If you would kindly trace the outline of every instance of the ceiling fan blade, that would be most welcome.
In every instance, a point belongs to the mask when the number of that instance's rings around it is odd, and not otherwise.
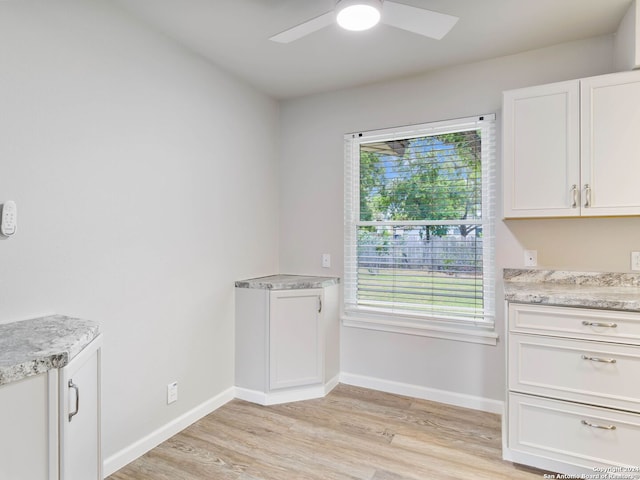
[[[440,40],[448,33],[458,20],[458,17],[393,2],[386,0],[383,4],[383,10],[381,22],[395,27],[428,37]]]
[[[334,22],[334,12],[331,11],[324,14],[296,26],[270,37],[270,40],[280,43],[289,43],[330,25]]]

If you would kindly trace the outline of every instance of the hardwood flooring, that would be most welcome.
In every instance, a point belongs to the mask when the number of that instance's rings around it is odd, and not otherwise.
[[[544,472],[517,466],[501,460],[501,423],[498,415],[354,387],[340,384],[326,398],[265,407],[238,400],[232,401],[192,425],[109,477],[108,480],[345,480],[508,479],[541,479]]]

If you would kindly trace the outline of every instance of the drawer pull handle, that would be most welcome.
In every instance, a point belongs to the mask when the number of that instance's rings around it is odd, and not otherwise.
[[[612,328],[616,328],[617,324],[616,323],[612,323],[596,322],[582,321],[583,326],[603,327]]]
[[[605,358],[595,357],[584,355],[581,356],[582,359],[596,362],[613,364],[618,362],[616,361],[618,360],[611,358]]]
[[[69,389],[73,389],[75,392],[75,411],[73,412],[68,413],[68,421],[71,422],[72,418],[79,413],[80,403],[80,395],[78,385],[74,384],[72,380],[68,380],[68,387]]]
[[[584,186],[585,194],[585,198],[584,207],[587,208],[591,207],[591,188],[589,184],[585,184]]]
[[[589,422],[585,420],[582,420],[581,423],[586,426],[599,429],[610,430],[616,430],[617,427],[614,425],[607,425],[609,426],[594,424]]]

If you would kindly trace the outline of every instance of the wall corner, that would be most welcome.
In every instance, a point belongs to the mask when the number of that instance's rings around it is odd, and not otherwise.
[[[614,45],[614,71],[626,71],[640,68],[640,10],[637,4],[637,0],[633,0],[630,6],[622,20],[615,34]]]

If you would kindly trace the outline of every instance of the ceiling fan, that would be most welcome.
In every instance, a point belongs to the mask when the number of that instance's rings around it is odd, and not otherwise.
[[[343,28],[354,31],[362,31],[373,27],[379,22],[421,35],[439,40],[445,36],[458,21],[458,17],[407,5],[387,0],[337,0],[335,9],[270,37],[272,41],[280,43],[288,43],[303,37],[330,25],[335,21]]]

